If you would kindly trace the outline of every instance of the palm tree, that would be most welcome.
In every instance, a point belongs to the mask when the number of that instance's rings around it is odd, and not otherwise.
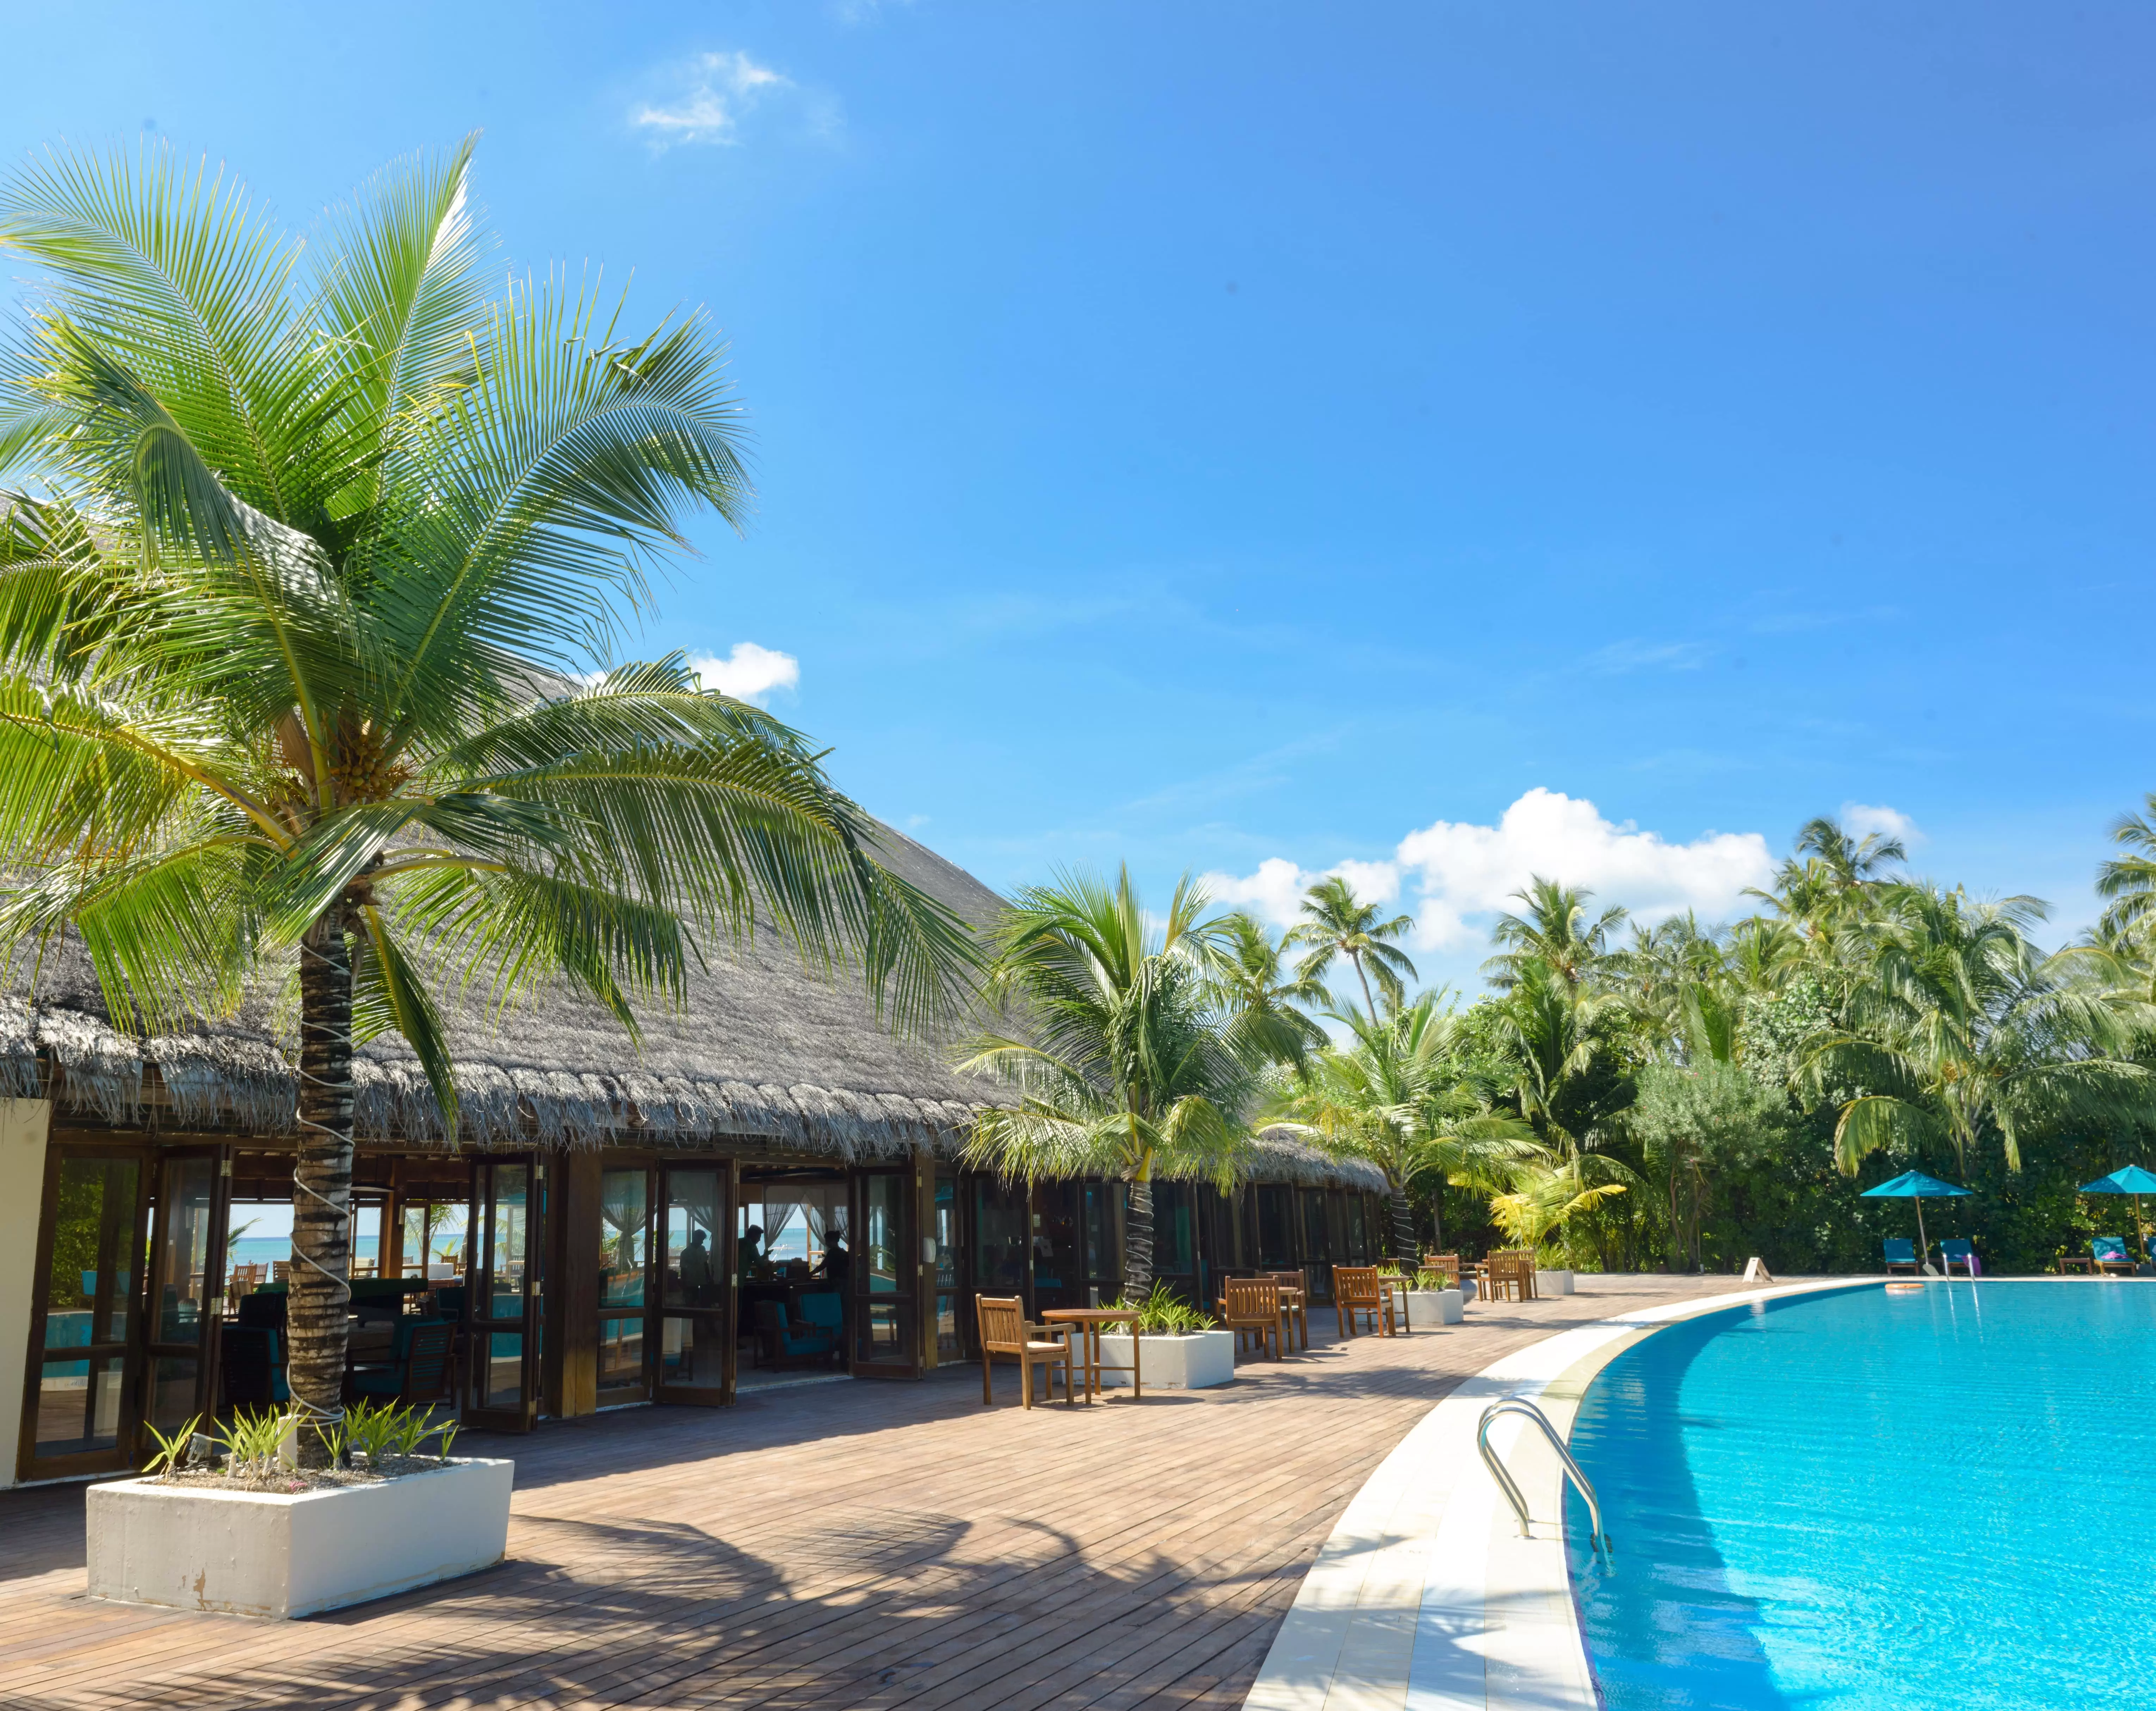
[[[2130,1059],[2156,1012],[2138,996],[2103,991],[2077,977],[2077,952],[2043,958],[2027,935],[2046,912],[2038,900],[2023,896],[1984,903],[1925,884],[1889,887],[1864,932],[1869,954],[1841,1025],[1821,1028],[1805,1044],[1801,1075],[1812,1093],[1858,1089],[1841,1099],[1834,1144],[1838,1165],[1853,1175],[1865,1156],[1885,1145],[1944,1137],[1962,1160],[1983,1135],[1996,1130],[2009,1170],[2020,1169],[2020,1132],[2033,1121],[2092,1125],[2130,1123],[2147,1103],[2149,1072]]]
[[[2101,864],[2097,882],[2097,894],[2109,900],[2101,921],[2103,928],[2114,934],[2145,935],[2156,910],[2156,791],[2144,797],[2145,813],[2123,813],[2110,827],[2112,840],[2129,853]]]
[[[1549,1155],[1548,1162],[1525,1171],[1510,1194],[1492,1200],[1492,1212],[1513,1238],[1536,1246],[1573,1217],[1626,1191],[1636,1179],[1625,1164],[1598,1150],[1600,1128],[1630,1101],[1633,1089],[1612,1043],[1625,1015],[1621,994],[1595,991],[1536,956],[1525,955],[1515,963],[1512,988],[1492,1007],[1496,1039],[1505,1051],[1511,1077],[1505,1090]]]
[[[1800,827],[1792,855],[1779,865],[1773,891],[1748,890],[1815,940],[1832,937],[1839,928],[1861,916],[1889,883],[1886,868],[1907,861],[1907,848],[1901,840],[1876,832],[1855,839],[1831,816],[1819,816]]]
[[[1377,1166],[1387,1181],[1392,1226],[1392,1256],[1404,1264],[1414,1261],[1416,1249],[1408,1191],[1416,1177],[1434,1171],[1456,1185],[1499,1192],[1520,1166],[1545,1155],[1525,1124],[1489,1112],[1474,1091],[1464,1064],[1460,1017],[1435,993],[1426,993],[1374,1022],[1352,1010],[1331,1012],[1349,1037],[1317,1055],[1301,1079],[1276,1102],[1270,1118],[1336,1155],[1359,1159]]]
[[[1328,1007],[1331,996],[1321,983],[1288,971],[1286,939],[1276,940],[1255,918],[1240,911],[1220,918],[1208,966],[1232,1018],[1230,1028],[1240,1054],[1300,1068],[1312,1051],[1325,1044],[1327,1035],[1304,1007]]]
[[[1501,914],[1491,930],[1492,942],[1504,948],[1484,965],[1484,975],[1500,992],[1512,990],[1530,964],[1538,965],[1574,988],[1594,984],[1614,971],[1616,954],[1610,950],[1609,937],[1628,918],[1628,910],[1614,905],[1590,918],[1588,904],[1594,893],[1584,888],[1568,888],[1540,876],[1532,876],[1528,888],[1514,894],[1526,907],[1524,914]]]
[[[1077,872],[1019,892],[995,930],[986,988],[1024,1029],[974,1041],[959,1064],[961,1072],[994,1073],[1022,1094],[1017,1107],[982,1113],[967,1146],[968,1160],[1013,1176],[1111,1175],[1130,1183],[1125,1246],[1125,1299],[1142,1300],[1152,1286],[1152,1183],[1157,1176],[1209,1176],[1224,1188],[1235,1176],[1246,1117],[1259,1093],[1261,1056],[1247,1035],[1239,1037],[1214,971],[1225,933],[1219,920],[1205,919],[1206,894],[1187,879],[1178,884],[1163,925],[1152,928],[1126,868],[1111,887],[1096,874]]]
[[[833,788],[803,739],[757,710],[703,690],[677,657],[577,679],[644,599],[646,566],[683,546],[679,516],[697,505],[737,523],[750,500],[720,346],[696,315],[634,336],[587,291],[526,281],[487,301],[468,191],[471,145],[388,169],[304,248],[252,211],[244,193],[155,151],[137,160],[59,156],[23,169],[0,194],[0,243],[48,276],[22,344],[0,361],[0,465],[40,484],[0,509],[0,859],[22,882],[0,915],[0,948],[72,930],[89,948],[115,1022],[159,1029],[296,977],[299,1079],[289,1380],[299,1410],[317,1423],[337,1419],[345,1366],[355,1045],[393,1032],[416,1052],[454,1137],[458,1104],[439,991],[471,979],[503,1001],[550,979],[591,996],[634,1036],[638,1002],[677,995],[699,931],[734,936],[773,924],[819,963],[852,957],[902,1017],[949,1006],[968,956],[963,928],[874,860],[868,816]]]
[[[1361,985],[1369,1019],[1377,1021],[1378,1009],[1372,986],[1373,979],[1389,999],[1397,1001],[1404,991],[1404,980],[1417,977],[1413,962],[1391,941],[1402,936],[1413,926],[1413,917],[1405,914],[1382,921],[1376,905],[1360,904],[1345,877],[1330,874],[1308,888],[1301,908],[1302,920],[1288,931],[1284,944],[1311,947],[1296,968],[1299,978],[1307,981],[1321,981],[1335,959],[1344,955],[1353,966]]]

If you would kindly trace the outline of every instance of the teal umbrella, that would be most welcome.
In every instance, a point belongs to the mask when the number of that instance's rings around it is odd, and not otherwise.
[[[2081,1191],[2086,1193],[2132,1195],[2134,1200],[2138,1250],[2137,1259],[2147,1257],[2146,1230],[2142,1219],[2140,1198],[2143,1194],[2156,1193],[2156,1176],[2138,1165],[2128,1165],[2082,1186]]]
[[[1919,1237],[1918,1252],[1920,1262],[1929,1273],[1928,1247],[1923,1227],[1921,1203],[1922,1197],[1969,1197],[1974,1191],[1912,1170],[1864,1192],[1860,1197],[1891,1197],[1910,1198],[1914,1201]]]

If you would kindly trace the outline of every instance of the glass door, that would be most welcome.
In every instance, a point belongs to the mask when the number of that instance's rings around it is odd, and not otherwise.
[[[30,1357],[17,1477],[27,1481],[125,1470],[135,1466],[140,1332],[141,1260],[146,1242],[144,1155],[54,1146],[48,1156]]]
[[[918,1244],[912,1226],[913,1173],[909,1168],[857,1171],[853,1189],[854,1255],[850,1266],[854,1296],[852,1370],[855,1375],[918,1376],[917,1333],[920,1313]],[[1019,1226],[1019,1264],[1024,1263],[1023,1225]]]
[[[601,1407],[646,1401],[650,1396],[647,1331],[650,1246],[650,1171],[640,1164],[634,1167],[604,1169],[600,1177],[600,1241],[597,1401]]]
[[[657,1381],[660,1401],[714,1406],[725,1399],[726,1351],[732,1335],[728,1283],[721,1244],[726,1212],[726,1172],[718,1165],[667,1165],[660,1168],[659,1229],[656,1253],[661,1309]]]
[[[544,1168],[531,1160],[480,1159],[473,1161],[467,1301],[465,1423],[478,1428],[526,1432],[536,1423],[542,1311],[537,1231],[544,1226]]]
[[[964,1359],[970,1350],[974,1305],[967,1288],[964,1243],[960,1224],[959,1179],[949,1171],[938,1171],[935,1188],[934,1206],[937,1280],[937,1334],[938,1364],[947,1364]]]
[[[151,1229],[149,1309],[147,1313],[144,1412],[150,1423],[168,1435],[197,1415],[211,1411],[212,1328],[219,1321],[223,1291],[223,1227],[227,1221],[228,1181],[223,1175],[221,1149],[199,1149],[161,1154]]]

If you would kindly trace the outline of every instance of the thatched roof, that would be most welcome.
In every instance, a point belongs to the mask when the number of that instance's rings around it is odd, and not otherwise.
[[[739,950],[709,950],[680,1008],[645,1006],[640,1050],[603,1009],[562,991],[496,1017],[474,1002],[451,1012],[450,1044],[462,1107],[460,1140],[480,1146],[765,1142],[774,1149],[850,1160],[905,1155],[918,1143],[949,1155],[962,1145],[976,1109],[1010,1099],[997,1084],[959,1077],[947,1067],[947,1042],[902,1038],[881,1023],[856,971],[808,969],[784,936],[767,930]],[[14,996],[0,1000],[0,1094],[52,1095],[68,1109],[116,1125],[134,1125],[153,1107],[167,1124],[276,1136],[291,1133],[297,1094],[292,1048],[264,1000],[228,1022],[143,1040],[113,1026],[82,945],[71,940],[52,948],[31,979],[21,970]],[[363,1045],[357,1054],[357,1131],[362,1139],[426,1142],[441,1138],[441,1115],[417,1059],[400,1039]],[[987,925],[1003,900],[968,873],[892,829],[880,829],[879,855],[887,866],[976,925]],[[1266,1141],[1264,1176],[1383,1186],[1304,1147]]]

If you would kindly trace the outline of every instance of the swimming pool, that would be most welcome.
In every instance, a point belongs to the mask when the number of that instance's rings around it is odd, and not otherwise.
[[[1921,1704],[1994,1711],[2148,1703],[2156,1686],[2156,1284],[1985,1281],[1893,1292],[1875,1287],[1753,1304],[1667,1328],[1605,1366],[1584,1399],[1570,1443],[1597,1488],[1616,1551],[1609,1568],[1591,1560],[1584,1506],[1568,1500],[1573,1581],[1590,1657],[1608,1707],[1902,1711]]]

